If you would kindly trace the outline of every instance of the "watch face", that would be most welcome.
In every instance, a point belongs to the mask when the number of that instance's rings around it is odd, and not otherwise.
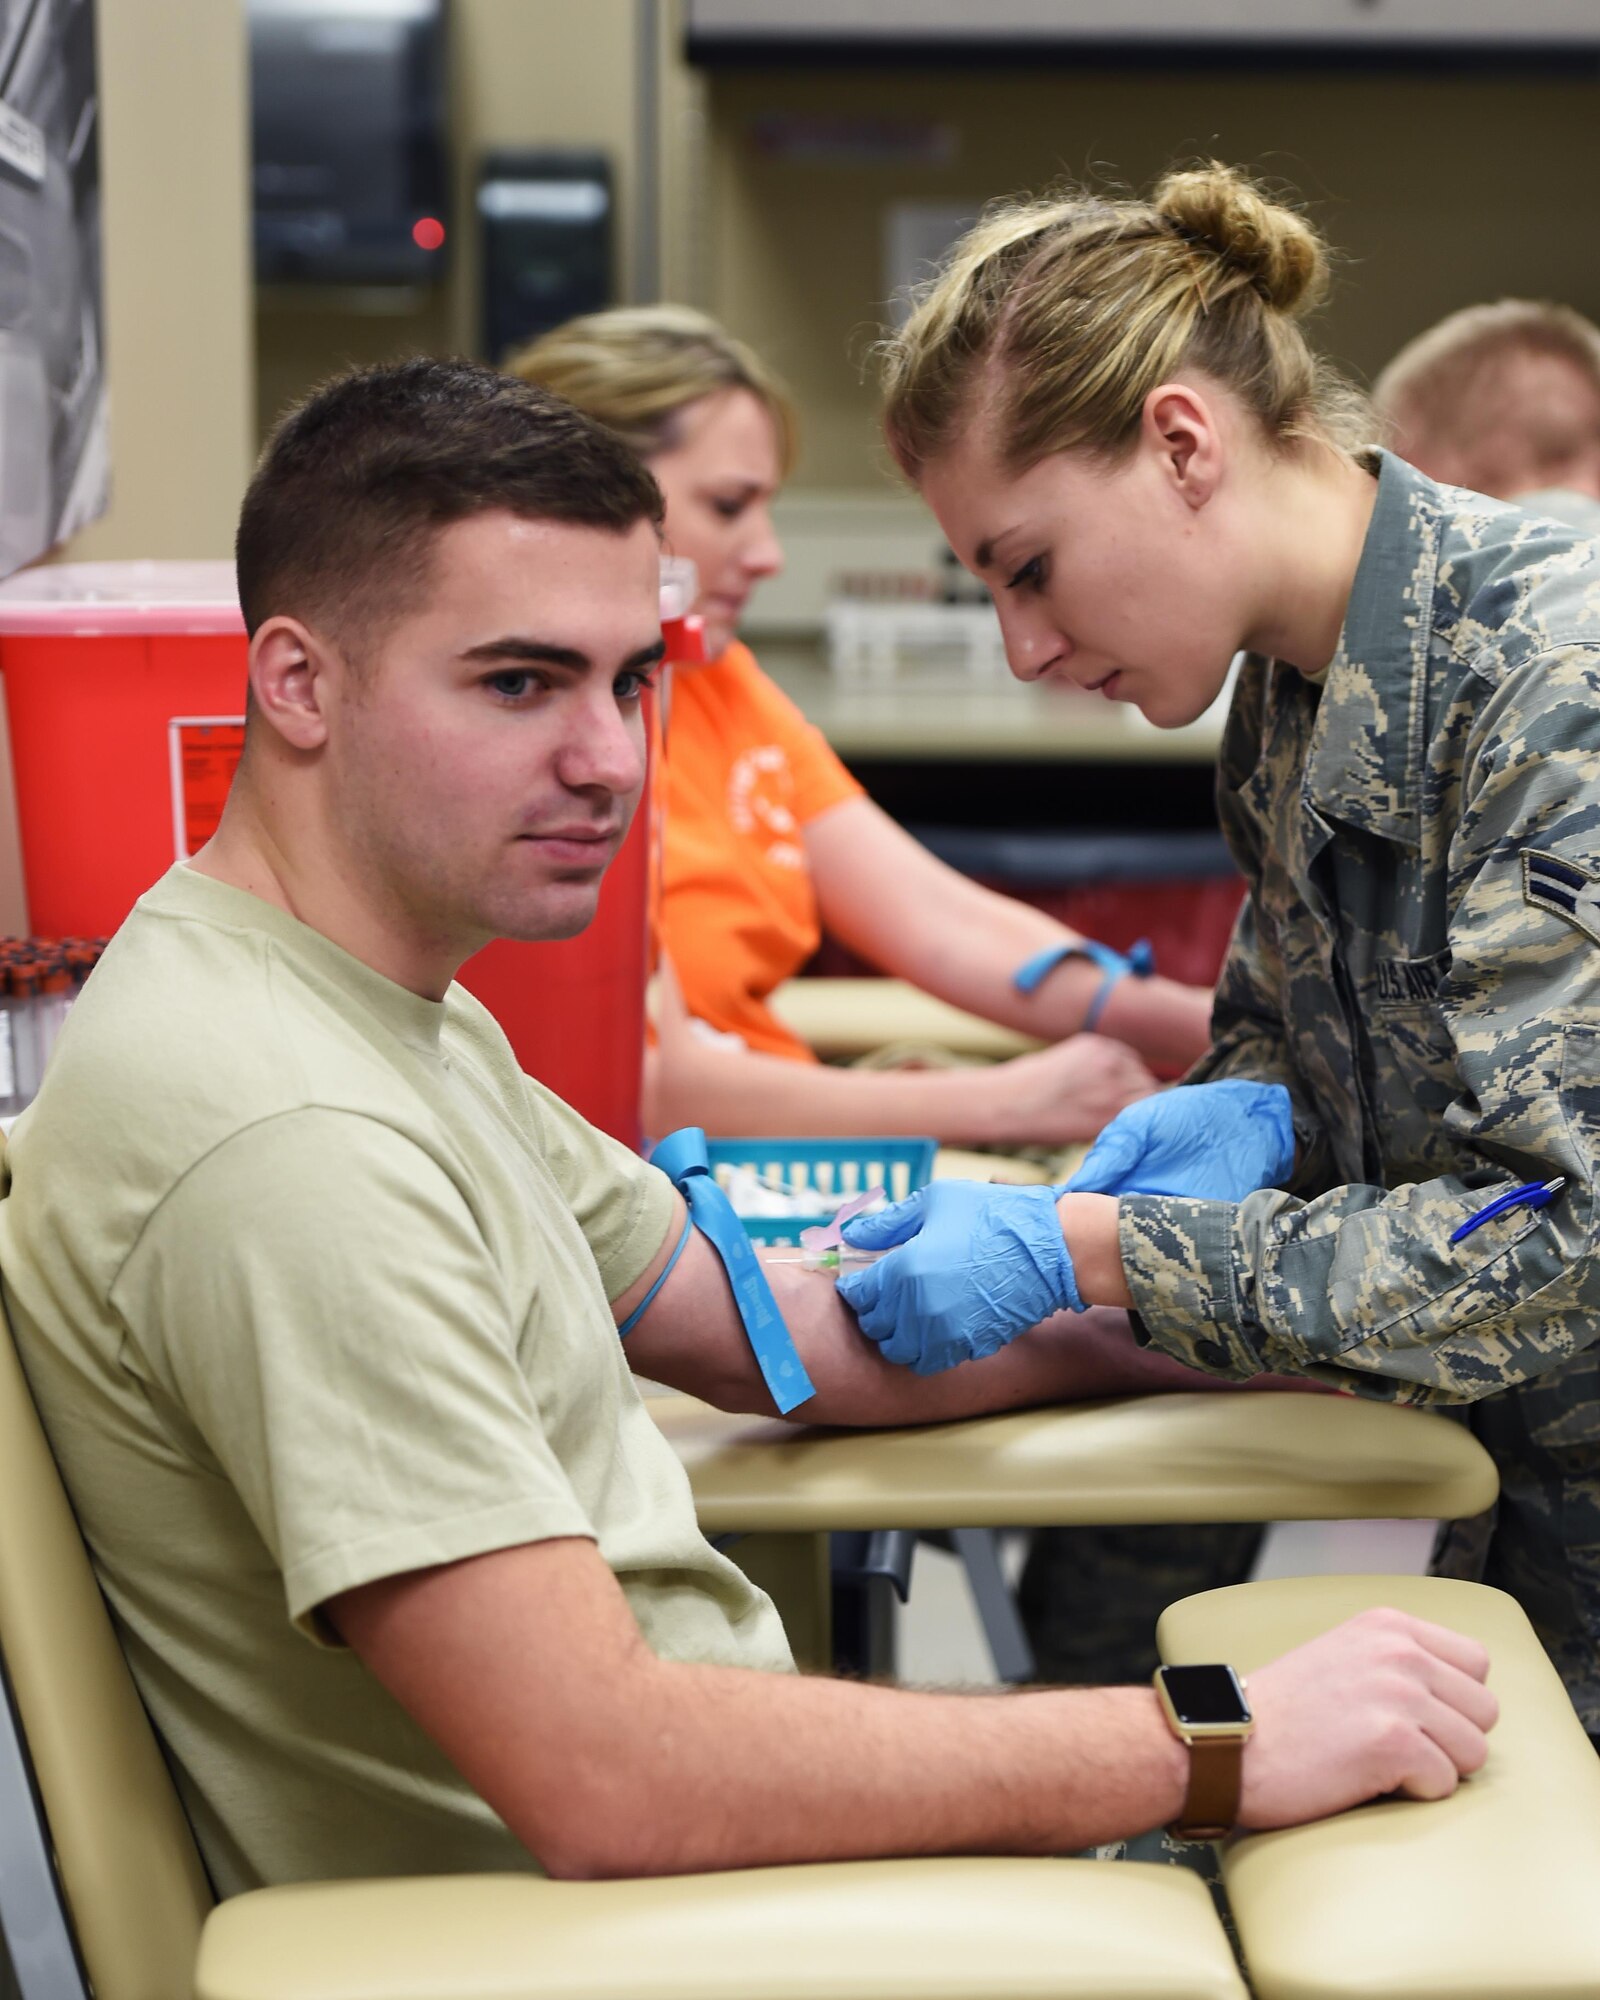
[[[1197,1727],[1243,1724],[1251,1720],[1251,1714],[1236,1676],[1231,1668],[1223,1665],[1165,1666],[1162,1676],[1173,1710],[1182,1725]]]

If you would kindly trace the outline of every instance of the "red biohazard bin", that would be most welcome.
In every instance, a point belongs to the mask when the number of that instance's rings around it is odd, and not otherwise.
[[[24,572],[0,584],[0,676],[6,704],[30,929],[44,936],[107,936],[172,862],[194,853],[213,832],[242,746],[247,646],[230,563],[137,563],[60,565]],[[632,1145],[639,1141],[653,827],[644,802],[619,856],[606,877],[595,922],[576,939],[551,944],[495,943],[470,961],[462,977],[498,1017],[522,1065],[598,1126]]]
[[[247,646],[230,563],[74,564],[26,571],[0,585],[0,651],[30,929],[43,936],[110,934],[145,888],[210,835],[242,743]]]

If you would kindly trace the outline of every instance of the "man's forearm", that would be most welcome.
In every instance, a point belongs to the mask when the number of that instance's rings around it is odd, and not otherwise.
[[[573,1538],[519,1545],[369,1584],[330,1602],[327,1614],[363,1662],[553,1875],[642,1876],[824,1860],[946,1853],[1053,1854],[1140,1832],[1173,1817],[1184,1797],[1187,1761],[1148,1688],[960,1696],[910,1693],[844,1681],[657,1659],[645,1645],[629,1603],[592,1542]]]
[[[1122,1265],[1119,1231],[1119,1208],[1117,1200],[1104,1194],[1068,1192],[1057,1202],[1057,1211],[1081,1297],[1100,1306],[1130,1308],[1131,1294]]]
[[[1115,1310],[1056,1314],[995,1354],[934,1375],[922,1376],[884,1360],[875,1344],[862,1336],[853,1317],[823,1274],[781,1272],[790,1282],[774,1290],[818,1393],[814,1400],[791,1413],[794,1422],[869,1427],[950,1421],[1009,1409],[1085,1400],[1096,1397],[1205,1386],[1206,1378],[1135,1341],[1127,1314]]]
[[[991,1357],[925,1378],[886,1361],[839,1298],[831,1275],[769,1260],[766,1268],[775,1298],[817,1394],[790,1414],[796,1423],[875,1427],[948,1421],[1000,1410],[1108,1395],[1228,1386],[1136,1344],[1126,1314],[1114,1311],[1056,1315]],[[696,1234],[671,1278],[627,1342],[628,1359],[637,1372],[731,1411],[776,1415],[716,1255]]]
[[[1189,1760],[1166,1726],[1150,1688],[1056,1691],[996,1697],[912,1693],[825,1679],[781,1679],[730,1669],[663,1665],[645,1710],[654,1720],[629,1765],[630,1809],[614,1821],[624,1844],[595,1871],[638,1876],[836,1859],[948,1853],[1063,1854],[1148,1830],[1174,1817],[1182,1802]]]

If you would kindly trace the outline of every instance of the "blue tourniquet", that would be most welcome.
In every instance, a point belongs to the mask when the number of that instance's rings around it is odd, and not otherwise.
[[[691,1214],[686,1219],[680,1238],[667,1263],[636,1308],[618,1328],[618,1337],[625,1340],[648,1309],[672,1272],[686,1247],[694,1228],[693,1219]]]
[[[764,1379],[779,1412],[785,1415],[814,1395],[814,1389],[778,1309],[745,1226],[710,1172],[704,1130],[690,1126],[668,1135],[652,1150],[651,1161],[668,1175],[687,1203],[693,1224],[711,1244],[724,1266],[738,1311]]]
[[[1093,940],[1085,939],[1078,942],[1047,947],[1027,960],[1013,975],[1013,984],[1020,993],[1029,994],[1035,991],[1049,972],[1066,958],[1077,956],[1088,958],[1103,972],[1102,983],[1088,1009],[1083,1024],[1084,1031],[1093,1031],[1115,986],[1126,976],[1149,977],[1155,970],[1153,948],[1147,939],[1138,940],[1125,955]]]

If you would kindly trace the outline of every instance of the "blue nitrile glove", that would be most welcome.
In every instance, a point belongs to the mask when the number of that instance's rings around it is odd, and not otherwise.
[[[1259,1189],[1282,1186],[1292,1171],[1295,1149],[1290,1097],[1284,1086],[1236,1079],[1169,1089],[1134,1102],[1108,1123],[1067,1185],[1069,1191],[1118,1195],[1139,1193],[1236,1201]]]
[[[843,1225],[844,1239],[854,1248],[893,1253],[839,1278],[838,1291],[887,1359],[925,1376],[995,1352],[1020,1333],[1061,1308],[1084,1309],[1054,1203],[1062,1190],[1045,1186],[1014,1187],[964,1181],[940,1181],[875,1214],[855,1217]]]

